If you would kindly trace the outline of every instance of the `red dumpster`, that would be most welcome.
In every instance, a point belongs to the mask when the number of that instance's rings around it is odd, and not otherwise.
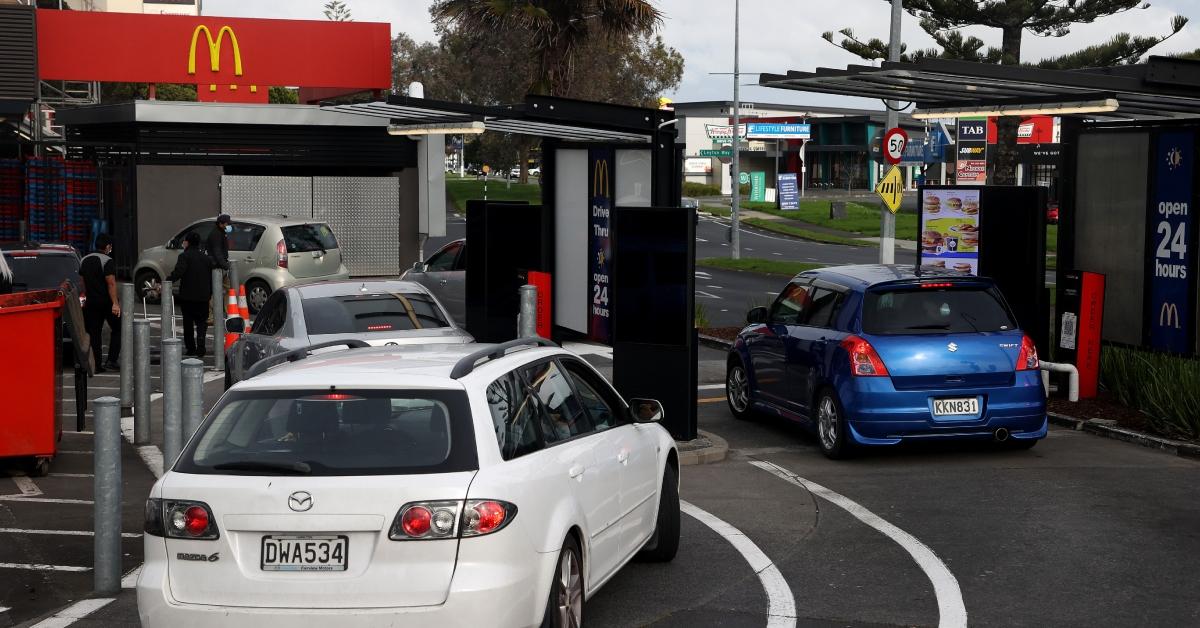
[[[65,301],[56,289],[0,295],[0,379],[13,394],[7,395],[0,417],[0,458],[27,457],[34,471],[44,473],[49,459],[55,455],[61,434],[62,378],[60,349],[62,342],[61,311]]]

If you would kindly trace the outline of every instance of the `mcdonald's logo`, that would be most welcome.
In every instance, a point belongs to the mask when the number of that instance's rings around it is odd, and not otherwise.
[[[227,34],[231,43],[234,59],[234,76],[243,76],[243,66],[238,39],[232,27],[227,25],[220,28],[215,39],[210,29],[205,25],[199,25],[194,29],[189,48],[188,65],[188,75],[196,75],[197,45],[202,33],[207,43],[211,70],[215,73],[220,71],[220,58],[223,43]],[[212,92],[217,91],[217,84],[210,84],[208,89]],[[250,93],[257,93],[257,85],[250,85]],[[229,86],[230,90],[237,90],[238,85],[231,82]]]
[[[607,159],[597,159],[594,163],[592,196],[597,197],[602,196],[606,198],[610,196],[610,178]]]
[[[1181,329],[1181,323],[1178,308],[1175,303],[1165,302],[1161,305],[1159,320],[1159,326],[1178,329]]]

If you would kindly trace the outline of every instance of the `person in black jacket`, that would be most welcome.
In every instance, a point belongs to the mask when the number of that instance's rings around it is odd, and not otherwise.
[[[218,215],[216,226],[208,236],[207,245],[207,252],[213,267],[220,268],[226,271],[230,270],[227,235],[231,230],[231,217],[227,214]]]
[[[212,263],[209,257],[202,252],[200,247],[201,239],[197,233],[189,232],[184,240],[184,248],[177,261],[175,268],[167,279],[179,284],[179,300],[183,318],[183,333],[186,355],[201,358],[205,356],[205,337],[209,312],[209,301],[212,289],[211,276]]]
[[[83,309],[85,327],[90,337],[92,353],[96,368],[95,373],[103,373],[109,370],[118,370],[121,339],[120,309],[115,282],[115,262],[112,257],[113,239],[108,233],[96,236],[95,251],[81,259],[78,273],[83,281],[83,292],[86,299]],[[102,344],[101,334],[105,323],[110,327],[110,339],[107,363],[101,364]]]

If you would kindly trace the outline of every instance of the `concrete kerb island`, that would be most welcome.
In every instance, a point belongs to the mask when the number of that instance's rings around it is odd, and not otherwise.
[[[1098,419],[1080,419],[1057,413],[1049,413],[1049,421],[1056,425],[1101,436],[1174,454],[1181,457],[1200,458],[1200,444],[1193,443],[1160,437],[1130,429],[1119,427],[1114,420]]]
[[[680,465],[684,466],[717,463],[724,460],[728,454],[728,443],[718,435],[700,429],[698,438],[690,441],[677,441]]]

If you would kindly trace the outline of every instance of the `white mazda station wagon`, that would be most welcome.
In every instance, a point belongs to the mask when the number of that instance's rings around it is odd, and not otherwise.
[[[585,601],[635,555],[658,561],[671,561],[679,545],[678,455],[673,439],[661,425],[662,405],[653,400],[623,400],[596,370],[572,353],[539,338],[494,345],[448,345],[366,348],[353,339],[348,350],[312,353],[337,343],[325,343],[263,360],[221,397],[172,466],[152,488],[145,519],[145,562],[137,582],[141,625],[153,627],[448,626],[582,626]]]

